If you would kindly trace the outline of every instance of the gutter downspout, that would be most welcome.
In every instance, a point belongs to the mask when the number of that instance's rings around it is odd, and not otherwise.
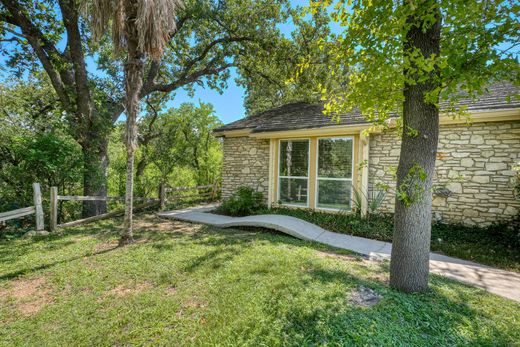
[[[361,172],[361,194],[362,198],[361,207],[361,216],[366,218],[368,211],[368,203],[369,171],[369,144],[370,140],[369,135],[367,137],[364,130],[362,130],[359,135],[361,147],[361,159],[360,163],[362,163]]]

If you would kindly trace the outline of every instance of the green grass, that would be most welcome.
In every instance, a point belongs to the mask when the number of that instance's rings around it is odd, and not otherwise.
[[[488,265],[512,271],[520,272],[520,230],[504,225],[496,225],[485,228],[471,227],[455,224],[434,224],[432,227],[431,250],[443,254],[477,262]],[[370,220],[365,220],[354,214],[334,214],[300,209],[280,208],[258,210],[257,214],[266,214],[270,213],[288,215],[296,217],[318,225],[330,231],[358,236],[390,242],[392,241],[393,227],[393,221],[391,216],[372,216]]]
[[[424,294],[408,295],[392,290],[387,286],[388,264],[368,261],[347,253],[334,253],[332,249],[279,234],[260,230],[224,230],[163,220],[143,215],[137,217],[136,234],[138,242],[128,247],[116,248],[119,219],[66,230],[60,234],[43,237],[0,239],[0,346],[111,346],[115,345],[226,346],[438,346],[513,345],[520,340],[520,305],[475,288],[435,276],[431,276],[430,291]],[[350,294],[361,286],[375,290],[383,299],[371,308],[358,307],[349,301]]]

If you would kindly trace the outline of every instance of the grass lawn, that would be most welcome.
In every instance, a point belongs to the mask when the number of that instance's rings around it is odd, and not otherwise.
[[[309,345],[412,346],[441,346],[468,345],[512,346],[520,340],[520,305],[469,286],[435,276],[431,277],[431,291],[418,295],[408,295],[388,289],[388,264],[368,261],[345,252],[335,253],[332,249],[264,230],[225,230],[158,219],[150,215],[139,215],[136,222],[137,244],[117,249],[117,230],[122,221],[107,221],[66,230],[61,234],[31,238],[0,239],[0,346],[94,346],[160,345],[181,346],[305,346]],[[371,288],[382,298],[372,307],[359,306],[350,299],[361,288]]]
[[[520,272],[520,231],[509,229],[504,225],[498,225],[485,228],[467,226],[452,224],[436,224],[432,225],[431,251],[500,268],[511,271]],[[363,220],[352,214],[335,214],[296,209],[280,208],[258,210],[258,214],[280,214],[293,216],[311,222],[331,231],[390,242],[392,241],[393,227],[393,219],[388,216],[375,216],[370,220]]]

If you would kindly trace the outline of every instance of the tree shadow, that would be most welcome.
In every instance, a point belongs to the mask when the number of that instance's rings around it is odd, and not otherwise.
[[[87,257],[95,256],[107,253],[119,248],[118,246],[114,246],[114,247],[97,251],[95,252],[90,252],[72,257],[53,262],[40,265],[15,271],[0,275],[0,280],[9,280],[20,276],[25,275],[42,270],[48,269],[58,265],[66,263]]]
[[[373,307],[360,307],[349,303],[349,293],[336,292],[322,296],[321,304],[311,307],[304,305],[289,305],[289,309],[284,311],[288,304],[275,301],[271,299],[265,303],[266,313],[279,312],[284,317],[277,317],[285,322],[283,329],[284,334],[299,338],[291,341],[296,345],[385,345],[392,346],[397,344],[410,345],[514,345],[511,335],[499,328],[488,324],[495,318],[470,306],[468,302],[480,302],[479,296],[484,296],[489,294],[467,285],[439,277],[433,276],[431,290],[422,294],[407,294],[391,289],[385,284],[366,280],[343,271],[314,266],[305,273],[309,276],[301,281],[300,288],[310,288],[313,283],[336,285],[346,288],[366,287],[372,289],[382,297],[381,301]],[[447,282],[454,294],[448,296],[438,288]],[[486,335],[481,334],[482,321],[486,321]],[[378,266],[386,271],[388,265],[383,263]]]

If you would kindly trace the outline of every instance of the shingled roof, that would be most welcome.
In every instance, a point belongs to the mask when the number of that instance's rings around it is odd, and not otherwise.
[[[254,133],[328,127],[340,125],[351,125],[370,124],[361,114],[358,110],[345,114],[341,114],[339,123],[333,120],[329,117],[324,116],[323,111],[324,103],[312,104],[301,102],[295,102],[275,108],[241,119],[218,128],[213,131],[217,134],[237,130],[249,130]],[[508,83],[497,83],[487,88],[489,92],[484,94],[476,101],[464,97],[459,100],[459,105],[467,105],[470,112],[487,111],[502,109],[509,109],[520,108],[520,100],[513,98],[508,102],[508,97],[515,94],[519,94],[520,88],[514,86]],[[446,109],[447,104],[441,104],[441,109]]]

